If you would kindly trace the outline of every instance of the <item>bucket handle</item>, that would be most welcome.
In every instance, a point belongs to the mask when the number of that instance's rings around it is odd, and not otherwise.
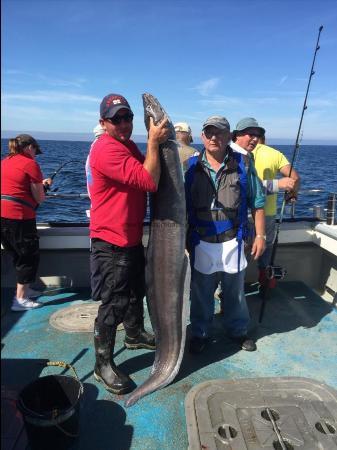
[[[49,361],[45,364],[48,366],[54,366],[61,367],[65,369],[71,369],[73,372],[76,379],[80,384],[80,393],[83,394],[83,385],[81,382],[75,369],[72,365],[63,361]]]

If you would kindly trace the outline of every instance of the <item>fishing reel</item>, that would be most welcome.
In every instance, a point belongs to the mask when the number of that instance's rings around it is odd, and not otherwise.
[[[57,192],[59,188],[58,187],[51,189],[50,185],[46,185],[48,184],[44,185],[43,186],[43,187],[45,194],[52,193]]]
[[[285,269],[280,266],[272,266],[270,265],[266,267],[266,276],[268,280],[276,279],[277,280],[282,280],[285,276],[287,273],[286,269]]]

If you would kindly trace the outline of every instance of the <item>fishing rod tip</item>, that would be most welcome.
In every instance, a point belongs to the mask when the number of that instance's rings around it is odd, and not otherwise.
[[[323,27],[323,25],[321,25],[319,29],[319,31],[322,31]]]

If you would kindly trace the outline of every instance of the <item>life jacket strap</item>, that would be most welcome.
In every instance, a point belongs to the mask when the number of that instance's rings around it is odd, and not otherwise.
[[[17,203],[18,203],[36,211],[39,205],[38,204],[35,208],[33,205],[26,201],[22,199],[9,195],[5,195],[1,194],[1,200],[11,201]]]
[[[207,237],[212,236],[223,233],[229,230],[234,228],[234,223],[230,220],[208,221],[200,219],[196,219],[190,224],[196,226],[205,228],[205,233],[202,235]]]

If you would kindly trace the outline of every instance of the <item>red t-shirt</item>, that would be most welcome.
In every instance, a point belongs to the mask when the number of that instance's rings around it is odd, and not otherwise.
[[[156,186],[151,176],[143,167],[144,157],[133,141],[123,144],[107,134],[104,134],[93,145],[90,153],[88,183],[91,199],[90,222],[90,238],[98,238],[121,247],[129,247],[137,245],[141,242],[143,230],[143,222],[146,210],[146,192],[152,192],[156,190]]]
[[[38,206],[32,195],[30,187],[31,183],[42,183],[43,178],[39,165],[33,158],[26,154],[18,154],[14,156],[4,158],[1,162],[1,195],[9,195],[24,200],[34,207]],[[35,211],[29,207],[16,202],[5,200],[1,200],[1,217],[5,218],[26,220],[27,219],[32,219],[36,217]]]

